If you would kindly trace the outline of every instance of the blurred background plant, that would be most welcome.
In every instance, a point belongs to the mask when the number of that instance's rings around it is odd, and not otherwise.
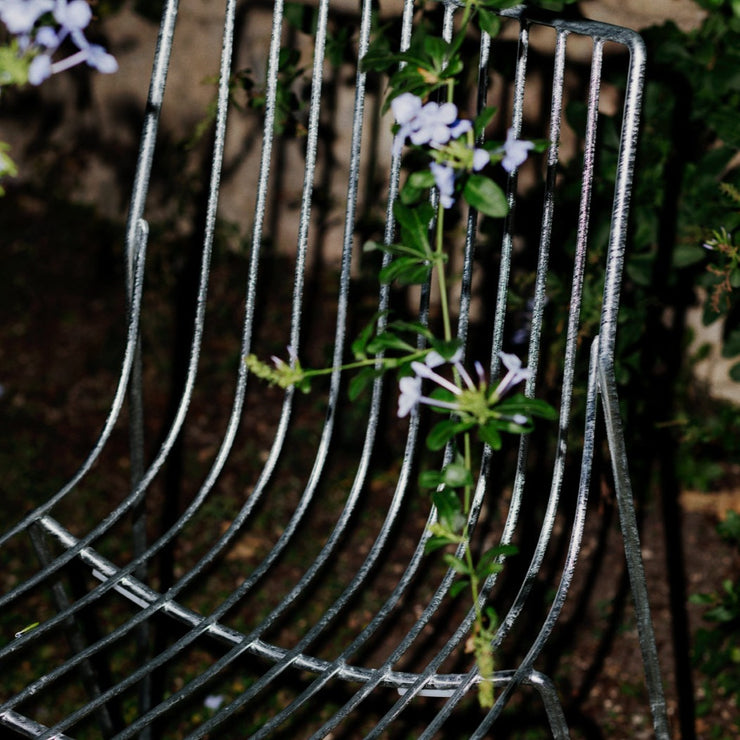
[[[693,594],[691,601],[702,607],[704,625],[695,632],[693,657],[695,665],[702,676],[700,700],[697,705],[697,716],[711,719],[717,712],[717,701],[724,702],[734,710],[732,733],[714,728],[710,730],[710,737],[725,740],[737,737],[740,732],[740,625],[740,578],[735,577],[723,579],[721,591]],[[740,515],[730,510],[725,520],[718,525],[717,531],[732,549],[732,558],[736,567],[740,553]]]
[[[4,87],[12,86],[21,87],[26,84],[39,85],[50,77],[83,63],[103,73],[115,73],[118,69],[118,64],[114,56],[108,53],[101,45],[90,42],[84,34],[93,16],[91,6],[84,0],[0,0],[0,20],[5,25],[4,36],[0,31],[0,42],[4,42],[0,49],[0,97]],[[9,148],[7,143],[0,141],[0,178],[18,175],[17,167],[8,152]],[[0,185],[0,196],[5,193]]]

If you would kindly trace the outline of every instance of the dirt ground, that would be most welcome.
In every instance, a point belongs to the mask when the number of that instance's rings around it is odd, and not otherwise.
[[[123,332],[123,313],[120,226],[98,218],[93,211],[67,205],[57,208],[32,191],[12,191],[0,203],[0,232],[3,244],[0,298],[3,318],[0,326],[0,484],[4,506],[25,508],[72,473],[88,450],[102,422],[115,381],[118,349]],[[593,502],[587,524],[582,557],[571,597],[542,668],[554,675],[575,737],[620,739],[652,737],[640,674],[640,661],[612,495],[605,484],[601,497]],[[655,477],[648,489],[638,491],[644,558],[672,728],[675,739],[729,737],[735,710],[729,698],[717,697],[710,716],[697,717],[695,704],[703,695],[702,678],[691,670],[691,636],[700,624],[700,611],[686,602],[689,594],[717,590],[723,579],[737,573],[738,557],[716,534],[715,525],[728,509],[740,511],[737,470],[728,468],[727,489],[713,493],[679,491]],[[223,293],[223,305],[241,300]],[[157,354],[164,358],[171,349],[163,344]],[[154,272],[163,269],[152,256]],[[164,405],[163,398],[153,398],[151,403]]]

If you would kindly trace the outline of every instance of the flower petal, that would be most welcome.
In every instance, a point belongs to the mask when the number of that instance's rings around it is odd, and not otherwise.
[[[406,124],[413,120],[418,114],[422,107],[421,99],[417,96],[407,92],[400,95],[393,99],[391,103],[391,109],[396,121],[401,124]]]
[[[416,405],[421,397],[421,378],[417,376],[407,376],[400,379],[399,384],[400,393],[397,414],[399,418],[405,417]]]
[[[503,168],[510,173],[520,166],[527,158],[529,150],[534,148],[534,142],[517,139],[513,128],[510,128],[507,133],[506,141],[503,147],[505,155],[501,163]]]
[[[52,73],[51,66],[51,57],[47,54],[40,54],[33,59],[28,70],[28,80],[30,84],[37,86],[50,77]]]
[[[490,161],[490,156],[487,150],[479,148],[475,148],[473,155],[473,164],[472,166],[473,170],[477,172],[483,169]]]
[[[118,72],[118,63],[114,56],[109,53],[101,46],[92,43],[88,49],[87,60],[87,64],[102,73],[107,74]]]

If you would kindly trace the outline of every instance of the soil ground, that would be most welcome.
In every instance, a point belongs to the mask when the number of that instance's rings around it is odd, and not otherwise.
[[[3,504],[10,511],[26,507],[71,475],[97,436],[115,383],[119,344],[123,334],[122,261],[115,245],[120,243],[120,226],[98,219],[93,211],[47,202],[34,192],[12,191],[0,203],[0,231],[3,243],[0,338],[0,484]],[[583,553],[572,594],[542,669],[555,676],[575,737],[618,739],[652,737],[640,672],[640,660],[611,491],[606,487],[593,503],[584,540]],[[703,697],[702,678],[691,671],[691,637],[700,624],[700,610],[687,603],[688,594],[718,590],[723,579],[737,572],[738,558],[715,532],[716,523],[728,507],[740,512],[740,489],[731,485],[720,493],[679,492],[654,476],[649,489],[639,491],[643,552],[673,732],[676,739],[731,737],[735,709],[728,698],[717,697],[710,715],[696,717],[695,702]],[[225,289],[219,299],[229,312],[240,304],[241,298]],[[172,348],[163,342],[155,354],[164,362]],[[165,397],[154,393],[148,401],[164,411]],[[534,729],[511,737],[541,737]],[[737,470],[728,469],[728,481],[737,483]],[[153,271],[164,269],[153,255]],[[264,393],[264,404],[272,403],[273,395]],[[4,562],[3,571],[12,571],[13,563]],[[214,399],[220,399],[220,389],[214,389]]]

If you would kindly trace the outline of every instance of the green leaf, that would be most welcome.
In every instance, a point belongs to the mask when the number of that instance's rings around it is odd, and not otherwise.
[[[519,413],[529,416],[536,416],[548,420],[556,420],[558,417],[558,411],[552,405],[541,399],[537,399],[529,398],[520,393],[518,393],[497,404],[497,411],[511,415]]]
[[[483,133],[485,129],[492,120],[496,114],[498,109],[496,107],[487,106],[479,113],[474,122],[474,135],[476,139]]]
[[[726,358],[730,358],[740,354],[740,327],[738,327],[729,332],[724,339],[721,352],[722,356]]]
[[[446,488],[442,488],[433,492],[432,496],[432,500],[438,511],[439,520],[442,525],[449,533],[454,534],[462,530],[465,524],[465,518],[462,511],[462,506],[458,495],[450,489]]]
[[[479,563],[476,568],[476,575],[480,580],[484,580],[491,575],[501,572],[503,569],[503,564],[493,561],[487,561],[484,563]]]
[[[355,401],[366,389],[372,382],[379,373],[373,367],[369,367],[363,369],[351,379],[348,390],[348,396],[350,401]]]
[[[316,9],[301,3],[291,2],[286,2],[284,8],[284,18],[293,28],[306,34],[315,35],[318,18],[318,13]]]
[[[401,203],[407,206],[415,205],[420,201],[425,193],[425,191],[414,187],[407,181],[401,189],[399,196]]]
[[[378,318],[382,315],[383,312],[377,312],[370,321],[363,329],[352,343],[351,350],[356,360],[363,360],[367,359],[366,348],[368,343],[376,328]]]
[[[434,174],[428,169],[423,170],[414,172],[409,175],[408,182],[412,187],[422,190],[432,188],[435,184]]]
[[[696,594],[691,594],[688,599],[690,603],[697,605],[709,605],[714,603],[714,598],[711,594],[703,593]]]
[[[732,380],[740,383],[740,361],[732,366],[729,370],[729,375]]]
[[[442,472],[443,482],[451,488],[458,488],[464,486],[468,486],[474,483],[473,478],[471,473],[464,464],[456,463],[453,462],[446,465]]]
[[[441,70],[447,61],[449,55],[450,45],[447,41],[437,36],[428,35],[423,38],[423,48],[432,63],[434,67]]]
[[[732,510],[728,510],[725,520],[720,523],[717,527],[717,532],[725,539],[740,544],[740,514]]]
[[[651,286],[653,279],[653,272],[655,261],[655,256],[652,252],[633,255],[627,262],[625,266],[626,272],[630,279],[638,285],[644,287]]]
[[[433,338],[433,334],[429,328],[420,322],[414,321],[394,320],[388,324],[387,329],[397,331],[407,331],[415,335],[423,336],[429,340]]]
[[[476,567],[476,573],[480,579],[484,579],[490,575],[501,571],[504,565],[497,561],[509,555],[517,554],[518,550],[516,546],[503,544],[493,547],[486,551],[480,558]]]
[[[391,331],[385,331],[373,338],[367,345],[368,352],[375,354],[387,349],[396,349],[408,352],[414,352],[414,347]]]
[[[496,218],[503,218],[508,212],[508,204],[503,190],[490,178],[477,174],[471,174],[468,179],[463,189],[463,195],[467,203],[481,213]]]
[[[428,434],[426,442],[427,446],[430,450],[438,450],[443,448],[455,435],[455,422],[449,419],[441,421],[434,425]]]
[[[457,352],[461,348],[461,343],[459,339],[443,340],[436,338],[430,338],[430,347],[434,350],[446,360],[449,361]]]
[[[399,257],[379,271],[379,281],[383,284],[389,284],[395,281],[402,285],[407,285],[422,284],[426,282],[429,276],[431,269],[431,265],[427,263],[411,257]]]
[[[479,435],[482,441],[490,446],[494,450],[500,450],[502,445],[502,440],[495,423],[490,423],[483,426],[480,426],[478,430]]]
[[[501,21],[500,16],[484,9],[480,7],[478,17],[481,30],[487,33],[492,37],[496,37],[498,35],[501,25]]]
[[[672,266],[678,269],[691,266],[703,261],[706,256],[706,252],[701,247],[691,244],[678,244],[674,249],[672,256]]]
[[[429,260],[433,255],[429,240],[429,229],[434,213],[430,204],[426,203],[411,209],[398,201],[394,205],[394,214],[401,228],[402,244]]]
[[[466,563],[461,559],[447,552],[443,557],[444,562],[451,568],[458,573],[465,575],[470,575],[470,571]]]
[[[442,482],[442,472],[435,470],[426,470],[419,474],[418,485],[422,488],[437,488]]]
[[[424,549],[426,554],[429,554],[437,550],[452,544],[451,540],[449,538],[442,536],[431,536],[425,543]]]
[[[450,597],[454,599],[457,596],[463,591],[469,587],[469,583],[468,579],[463,578],[454,582],[450,588],[449,593]]]

